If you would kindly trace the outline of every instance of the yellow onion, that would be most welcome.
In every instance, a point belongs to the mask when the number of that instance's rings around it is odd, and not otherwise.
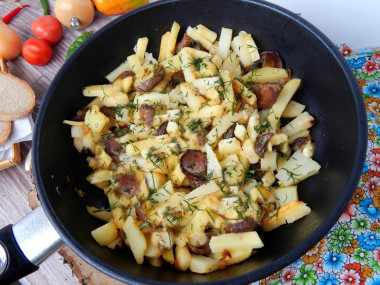
[[[22,43],[17,33],[0,19],[0,58],[1,58],[7,61],[15,59],[21,52],[22,47]]]
[[[91,0],[56,0],[54,9],[55,15],[60,22],[64,25],[71,28],[76,29],[81,29],[91,24],[94,18],[95,12],[94,7]]]

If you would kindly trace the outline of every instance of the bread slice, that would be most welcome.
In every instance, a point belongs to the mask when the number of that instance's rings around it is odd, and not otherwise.
[[[11,122],[9,121],[0,121],[0,146],[6,141],[10,134],[11,130]]]
[[[0,72],[0,120],[6,121],[10,121],[18,119],[23,117],[29,114],[32,110],[35,104],[35,96],[33,91],[29,85],[24,81],[8,73]]]

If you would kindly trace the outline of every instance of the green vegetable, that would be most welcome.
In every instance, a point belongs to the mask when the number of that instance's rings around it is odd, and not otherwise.
[[[93,33],[93,31],[83,32],[80,36],[77,37],[73,43],[69,48],[66,57],[66,59],[68,59],[76,49],[88,39]]]
[[[44,15],[49,15],[49,7],[47,1],[48,0],[40,0],[40,2],[44,12]]]

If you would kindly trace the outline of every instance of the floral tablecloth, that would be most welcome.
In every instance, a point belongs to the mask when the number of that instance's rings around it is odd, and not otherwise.
[[[270,285],[279,284],[302,284],[335,285],[339,284],[352,285],[366,284],[371,285],[380,285],[380,49],[367,48],[353,52],[347,45],[341,45],[339,49],[351,67],[361,88],[367,112],[368,128],[368,146],[366,159],[361,178],[353,196],[347,208],[338,221],[325,237],[302,257],[278,272],[254,284],[266,284]]]

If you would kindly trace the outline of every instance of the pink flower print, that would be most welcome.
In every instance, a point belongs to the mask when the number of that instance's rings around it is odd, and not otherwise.
[[[359,285],[360,283],[360,277],[359,273],[352,269],[351,269],[347,271],[342,273],[340,276],[343,282],[342,284],[349,285]]]
[[[375,172],[380,172],[380,154],[376,153],[377,154],[372,154],[370,157],[370,164],[369,166],[370,170],[374,171]]]
[[[378,262],[379,264],[380,262],[380,248],[378,248],[373,251],[373,256],[374,260]]]
[[[342,55],[344,56],[348,56],[352,54],[352,50],[345,44],[343,45],[339,48],[339,49]]]
[[[372,75],[376,72],[378,68],[377,64],[373,61],[367,61],[363,66],[362,68],[364,73],[366,73],[368,75]]]
[[[292,284],[293,280],[294,279],[292,279],[295,274],[295,272],[290,270],[288,270],[283,273],[282,278],[283,284]]]
[[[322,272],[323,270],[322,259],[320,259],[315,263],[314,268],[315,268],[317,272]]]
[[[376,61],[380,61],[380,50],[376,50],[373,55],[373,57]]]
[[[365,189],[372,195],[374,194],[374,190],[375,192],[379,186],[380,188],[380,179],[377,177],[372,177],[365,185]]]
[[[355,215],[355,204],[351,202],[350,202],[347,207],[346,209],[341,216],[339,221],[342,222],[350,222],[352,217],[356,216]]]

